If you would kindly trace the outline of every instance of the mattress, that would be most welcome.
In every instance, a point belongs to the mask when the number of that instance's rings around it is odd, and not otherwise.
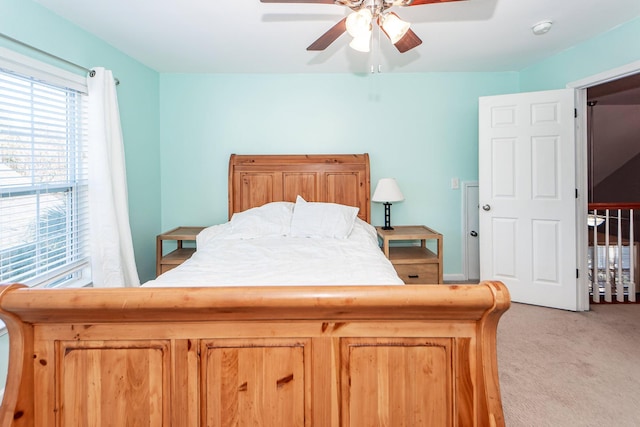
[[[308,231],[303,233],[291,232],[291,225],[307,226],[285,217],[277,226],[273,221],[265,225],[264,221],[255,221],[255,216],[241,224],[235,215],[230,222],[205,228],[197,237],[196,243],[197,249],[192,257],[179,266],[159,276],[142,286],[166,287],[187,286],[192,287],[215,286],[324,285],[403,285],[392,265],[379,248],[377,235],[374,227],[356,217],[346,233],[342,223],[335,227],[335,222],[328,225],[326,215],[322,219],[325,232]],[[281,205],[277,208],[294,209],[291,205]],[[342,226],[342,232],[334,233]]]

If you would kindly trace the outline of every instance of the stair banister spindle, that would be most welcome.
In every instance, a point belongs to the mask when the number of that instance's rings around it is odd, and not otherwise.
[[[598,303],[600,302],[600,293],[598,276],[599,270],[598,246],[597,231],[597,220],[598,211],[594,209],[593,212],[594,223],[593,230],[593,237],[592,260],[592,298],[593,302]]]
[[[617,278],[615,282],[616,286],[616,300],[619,302],[624,302],[624,282],[622,274],[623,257],[622,232],[622,210],[618,208],[617,246],[618,255],[617,260],[618,258],[616,273]]]
[[[635,281],[635,270],[636,266],[635,263],[637,259],[637,254],[635,249],[634,230],[634,210],[630,209],[629,213],[630,223],[629,237],[630,251],[630,276],[628,290],[628,297],[630,302],[636,302],[636,292],[638,285]]]
[[[610,258],[610,249],[609,251],[610,243],[610,212],[608,208],[605,211],[605,272],[606,276],[605,293],[605,302],[612,302],[612,294],[611,271],[612,273]]]

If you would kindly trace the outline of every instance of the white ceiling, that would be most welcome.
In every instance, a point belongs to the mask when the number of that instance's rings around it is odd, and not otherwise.
[[[158,72],[179,73],[367,73],[372,65],[384,72],[475,71],[517,71],[630,20],[640,16],[640,0],[471,0],[391,9],[411,23],[413,31],[423,40],[423,44],[404,54],[399,53],[384,36],[369,55],[357,52],[348,47],[350,37],[344,34],[323,52],[308,52],[305,48],[350,12],[345,6],[306,3],[286,4],[262,3],[257,0],[34,0],[41,5],[109,43],[116,48]],[[538,37],[531,33],[531,26],[542,20],[552,20],[555,24],[547,34]],[[638,48],[638,40],[629,42],[628,48]]]

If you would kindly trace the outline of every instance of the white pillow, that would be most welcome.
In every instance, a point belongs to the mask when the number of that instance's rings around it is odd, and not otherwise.
[[[306,202],[302,197],[298,196],[296,200],[291,223],[291,236],[300,237],[316,237],[347,238],[352,231],[359,209],[360,208],[332,203]]]
[[[235,237],[246,239],[271,236],[285,236],[289,234],[294,203],[290,202],[271,202],[259,207],[252,208],[245,211],[234,214],[230,220],[231,230],[231,234]]]

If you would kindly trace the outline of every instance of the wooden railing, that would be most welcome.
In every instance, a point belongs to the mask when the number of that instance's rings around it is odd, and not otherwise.
[[[588,254],[588,260],[590,291],[593,302],[613,302],[614,298],[618,302],[635,302],[639,276],[638,263],[640,232],[637,228],[640,224],[640,203],[589,203],[588,208],[589,247]]]

